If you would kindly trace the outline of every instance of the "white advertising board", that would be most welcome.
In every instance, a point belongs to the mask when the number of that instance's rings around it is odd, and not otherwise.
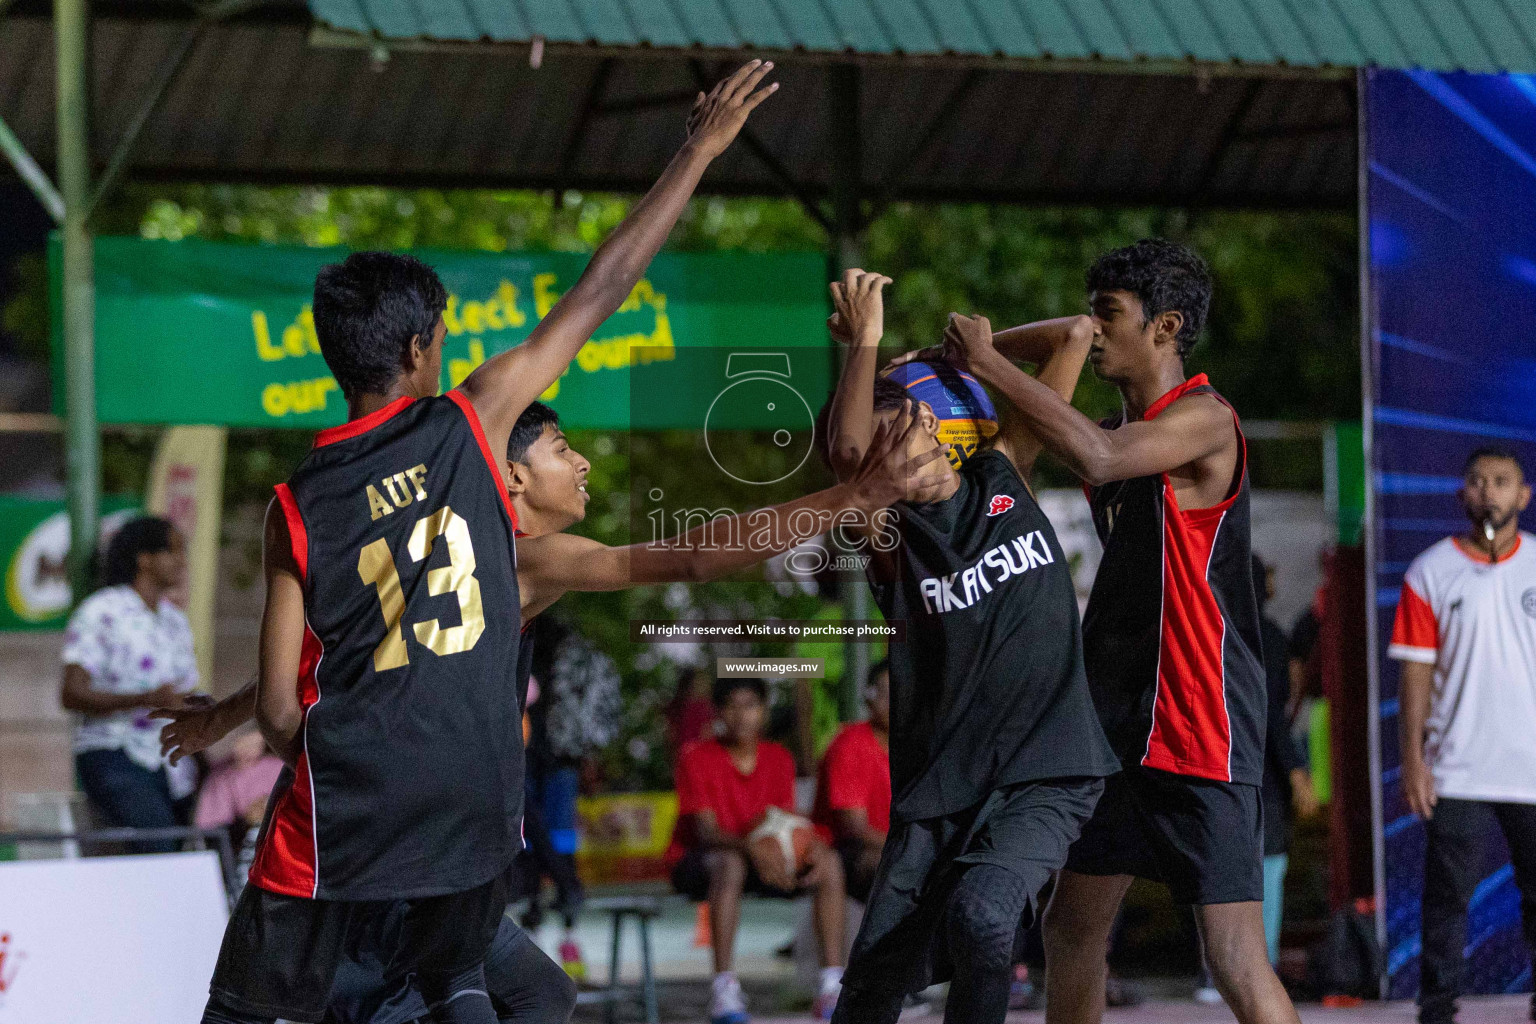
[[[207,852],[0,863],[0,1024],[177,1024],[199,1020],[228,914],[217,855]]]

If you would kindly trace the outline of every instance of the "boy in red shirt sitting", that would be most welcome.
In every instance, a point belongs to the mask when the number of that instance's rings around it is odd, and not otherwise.
[[[695,741],[683,748],[676,770],[679,813],[672,882],[679,893],[708,902],[715,973],[710,1010],[711,1024],[744,1024],[750,1019],[732,963],[743,891],[765,896],[791,897],[808,890],[814,897],[813,914],[824,967],[815,1009],[817,1019],[828,1019],[839,995],[845,942],[845,899],[842,867],[838,855],[822,842],[814,843],[808,868],[796,878],[776,859],[755,857],[747,837],[770,806],[794,813],[794,761],[786,747],[760,739],[766,722],[766,686],[762,679],[718,679],[712,691],[721,726],[720,738]]]
[[[842,862],[849,898],[867,901],[889,827],[891,799],[891,779],[888,749],[889,715],[889,664],[882,660],[870,668],[865,697],[870,714],[868,721],[852,723],[842,728],[826,750],[819,775],[813,821],[832,835]]]

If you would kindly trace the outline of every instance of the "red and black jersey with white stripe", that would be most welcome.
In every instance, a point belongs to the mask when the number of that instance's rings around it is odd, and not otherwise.
[[[296,769],[279,781],[249,877],[262,889],[295,896],[351,901],[417,898],[468,890],[501,873],[520,847],[524,760],[518,687],[520,611],[515,569],[515,513],[474,409],[460,392],[429,399],[401,399],[366,417],[323,432],[290,481],[277,488],[302,580],[307,624],[298,688],[304,715]]]
[[[1105,548],[1083,621],[1086,672],[1095,705],[1113,747],[1124,765],[1138,764],[1183,775],[1257,785],[1262,780],[1267,690],[1261,657],[1261,628],[1252,570],[1246,442],[1233,412],[1240,456],[1227,498],[1214,507],[1182,510],[1166,473],[1086,488],[1096,530]],[[1194,393],[1220,397],[1201,374],[1163,395],[1142,417],[1151,421],[1177,399]],[[1117,416],[1102,425],[1113,429],[1123,422]]]

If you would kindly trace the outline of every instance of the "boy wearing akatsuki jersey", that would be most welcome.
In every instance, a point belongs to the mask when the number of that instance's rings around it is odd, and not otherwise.
[[[1217,987],[1242,1024],[1296,1024],[1298,1017],[1267,959],[1262,916],[1262,778],[1266,699],[1258,614],[1251,563],[1246,445],[1234,412],[1201,375],[1186,379],[1183,362],[1204,324],[1212,288],[1208,269],[1194,251],[1164,240],[1150,239],[1100,255],[1086,275],[1094,336],[1089,357],[1098,376],[1118,386],[1123,413],[1097,425],[1011,363],[997,348],[986,318],[953,315],[947,339],[965,352],[972,373],[1008,398],[1037,439],[1084,481],[1104,553],[1082,625],[1085,661],[1097,712],[1122,764],[1068,858],[1044,921],[1049,1024],[1093,1024],[1103,1018],[1107,943],[1119,906],[1135,876],[1167,883],[1175,900],[1193,905]]]
[[[1021,921],[1032,917],[1041,887],[1060,868],[1117,763],[1095,714],[1084,672],[1079,618],[1069,565],[1053,529],[1026,480],[1040,447],[1009,409],[999,407],[998,435],[955,468],[940,459],[941,477],[894,507],[895,544],[873,544],[867,573],[875,601],[886,621],[906,621],[906,640],[889,644],[890,823],[833,1024],[895,1024],[906,996],[950,975],[945,1020],[970,1024],[1001,1024],[1007,1013],[1014,945]],[[850,349],[828,417],[828,462],[841,477],[857,464],[878,425],[911,400],[901,383],[876,374],[877,348],[883,329],[882,276],[854,270],[832,287],[837,313],[829,326]],[[1088,350],[1085,320],[1068,318],[1009,331],[1017,356],[1040,365],[1041,387],[1070,396]],[[925,400],[912,453],[939,450],[940,420]]]

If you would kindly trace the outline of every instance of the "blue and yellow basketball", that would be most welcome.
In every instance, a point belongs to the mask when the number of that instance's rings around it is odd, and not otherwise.
[[[939,422],[938,441],[951,445],[949,458],[956,468],[977,451],[979,444],[997,433],[998,425],[995,407],[982,385],[970,374],[946,363],[913,361],[894,367],[885,374],[887,378],[902,385],[915,402],[927,402]]]

